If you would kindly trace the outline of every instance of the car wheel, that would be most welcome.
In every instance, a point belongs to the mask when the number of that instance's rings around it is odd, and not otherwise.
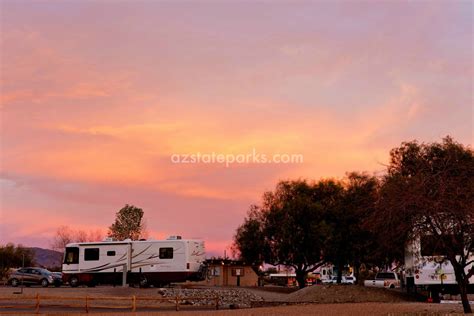
[[[42,279],[40,283],[42,287],[48,287],[49,283],[47,279]]]
[[[14,280],[13,278],[10,282],[12,287],[17,287],[19,284],[20,283],[19,280],[14,278]]]
[[[394,283],[393,285],[392,283],[389,287],[390,289],[394,289],[395,287]]]
[[[72,288],[73,287],[77,287],[79,285],[79,281],[77,277],[71,277],[69,281],[69,282]]]

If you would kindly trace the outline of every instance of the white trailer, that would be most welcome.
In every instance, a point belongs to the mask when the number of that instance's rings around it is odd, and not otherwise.
[[[416,289],[420,288],[425,289],[433,293],[443,293],[458,294],[458,288],[453,266],[451,264],[434,246],[433,236],[428,235],[417,239],[406,246],[405,253],[405,283],[408,289]],[[474,293],[474,276],[469,279],[469,292]],[[474,264],[465,267],[466,274]],[[469,261],[474,260],[474,253],[471,253]]]
[[[164,285],[173,282],[182,282],[188,280],[199,280],[204,279],[206,273],[205,258],[205,248],[203,240],[191,240],[183,239],[179,236],[173,236],[166,240],[114,241],[71,243],[66,246],[62,268],[64,282],[68,282],[73,287],[83,284],[91,285],[100,284],[121,284],[124,276],[126,277],[126,283],[147,286],[152,284],[156,286]]]

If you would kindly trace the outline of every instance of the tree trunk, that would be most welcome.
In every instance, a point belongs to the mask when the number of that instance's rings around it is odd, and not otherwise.
[[[306,285],[306,271],[297,269],[295,272],[296,274],[296,279],[298,283],[298,285],[300,289],[304,288]]]
[[[356,284],[360,284],[359,280],[360,272],[360,263],[355,263],[354,266],[354,275],[356,283]]]
[[[337,267],[338,271],[337,276],[337,284],[341,284],[342,280],[342,275],[343,265],[341,261],[339,261]]]
[[[451,260],[450,258],[450,261],[453,266],[457,283],[460,291],[461,299],[464,311],[467,314],[472,313],[472,311],[467,294],[468,290],[467,288],[468,286],[468,280],[466,274],[464,273],[464,269],[455,259]]]
[[[463,306],[464,313],[467,314],[472,313],[472,311],[469,301],[467,293],[467,282],[463,282],[463,285],[459,284],[460,291],[462,304]]]

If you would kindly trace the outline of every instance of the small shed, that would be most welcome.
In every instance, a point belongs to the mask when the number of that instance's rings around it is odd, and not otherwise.
[[[255,267],[244,262],[243,261],[227,259],[207,259],[208,270],[207,279],[198,283],[210,286],[257,286],[259,278]]]

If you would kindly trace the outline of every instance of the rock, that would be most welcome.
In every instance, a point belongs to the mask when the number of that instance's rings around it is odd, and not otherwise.
[[[263,298],[260,297],[243,289],[211,289],[207,288],[199,289],[185,289],[171,288],[169,289],[160,289],[160,294],[164,297],[174,298],[178,296],[186,299],[186,302],[195,306],[214,305],[216,304],[216,298],[219,297],[219,307],[228,308],[234,309],[239,308],[247,308],[251,307],[252,302],[263,301]],[[194,296],[197,300],[192,300]]]

